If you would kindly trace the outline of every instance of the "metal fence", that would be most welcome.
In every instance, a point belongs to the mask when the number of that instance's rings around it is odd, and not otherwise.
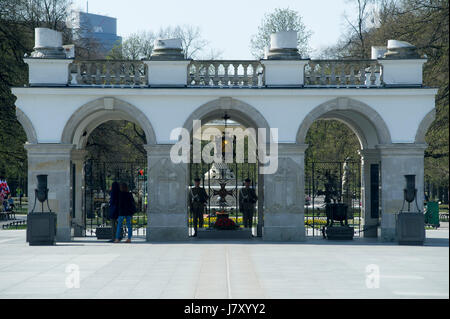
[[[194,186],[194,178],[201,178],[201,187],[204,187],[208,196],[208,201],[204,213],[204,222],[203,227],[207,229],[212,229],[217,219],[217,214],[224,210],[228,215],[236,224],[240,228],[244,227],[243,214],[239,209],[239,190],[243,187],[245,179],[251,179],[251,186],[258,194],[258,172],[256,163],[213,163],[209,164],[205,163],[192,163],[190,166],[190,187]],[[190,235],[192,235],[193,223],[193,212],[189,209],[188,222],[188,226],[190,230]],[[253,225],[257,224],[257,205],[256,203],[253,218]],[[221,202],[221,197],[225,200]]]
[[[322,236],[322,229],[326,225],[327,219],[325,207],[327,202],[336,203],[344,203],[348,205],[348,225],[355,228],[355,237],[360,235],[362,218],[361,214],[362,210],[361,199],[361,162],[310,162],[305,164],[305,227],[307,236]]]
[[[91,160],[87,160],[84,166],[85,177],[84,196],[84,209],[86,236],[95,236],[97,227],[111,226],[111,222],[108,218],[108,207],[111,186],[113,182],[126,183],[136,202],[137,211],[133,216],[132,224],[133,228],[133,236],[145,236],[147,223],[147,201],[148,197],[147,186],[147,164],[145,161],[139,162],[110,162]]]

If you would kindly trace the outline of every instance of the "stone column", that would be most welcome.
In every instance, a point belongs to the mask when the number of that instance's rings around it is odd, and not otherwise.
[[[73,220],[74,234],[75,237],[80,237],[85,235],[85,214],[83,205],[84,187],[84,162],[87,154],[87,150],[77,150],[72,150],[71,156],[71,160],[74,165],[75,183],[75,191],[72,190],[72,195],[74,192],[75,196],[72,209],[76,210],[75,211]],[[71,185],[72,187],[72,180]]]
[[[381,162],[381,231],[380,237],[382,241],[394,241],[396,238],[396,215],[402,207],[403,201],[403,191],[406,187],[406,183],[404,175],[411,174],[416,175],[417,203],[420,211],[423,211],[424,187],[424,151],[426,148],[426,144],[402,144],[379,145],[376,147],[380,150]],[[416,210],[415,203],[412,203],[411,207]]]
[[[179,241],[188,239],[187,208],[187,171],[187,164],[183,163],[176,164],[171,161],[170,156],[170,150],[173,145],[146,145],[148,160],[148,192],[149,196],[147,212],[148,219],[147,232],[147,241]]]
[[[380,165],[380,153],[378,149],[365,149],[360,151],[361,159],[361,189],[362,211],[361,215],[362,219],[362,224],[364,228],[366,228],[362,235],[365,237],[377,237],[377,225],[379,221],[379,217],[375,217],[380,215],[381,207],[378,207],[378,212],[372,212],[371,205],[371,199],[372,201],[371,192],[371,166],[374,164]]]
[[[42,174],[48,175],[48,184],[49,192],[48,196],[50,209],[57,214],[57,231],[56,240],[60,242],[66,242],[71,240],[71,218],[70,213],[71,191],[70,160],[71,156],[71,152],[74,147],[72,144],[26,144],[25,147],[28,157],[28,196],[29,203],[28,212],[32,211],[35,199],[35,190],[37,186],[37,181],[36,176]],[[39,212],[42,209],[40,204],[37,200],[35,211]],[[48,208],[44,204],[44,211]]]
[[[291,144],[284,143],[278,145],[278,169],[276,173],[264,176],[264,217],[263,240],[272,241],[300,241],[305,240],[304,215],[304,153],[307,145]]]

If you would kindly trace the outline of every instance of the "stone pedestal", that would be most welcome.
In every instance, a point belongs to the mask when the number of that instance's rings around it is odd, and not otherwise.
[[[261,60],[261,62],[265,68],[265,82],[266,86],[271,87],[302,87],[304,84],[304,71],[305,65],[309,63],[309,59],[304,60]]]
[[[404,175],[412,174],[416,175],[416,182],[418,211],[423,211],[424,183],[424,156],[425,144],[391,144],[387,145],[379,145],[376,147],[380,150],[381,162],[381,199],[382,204],[381,211],[381,228],[380,237],[382,241],[395,241],[397,237],[397,231],[396,214],[402,207],[404,196],[403,191],[406,187]]]
[[[148,66],[148,82],[150,87],[187,87],[187,68],[191,61],[189,60],[151,60],[143,62]]]
[[[353,227],[345,226],[329,226],[331,227],[326,227],[326,238],[330,240],[352,240],[354,236],[354,229]]]
[[[51,212],[41,212],[39,213],[35,212],[27,215],[27,225],[26,240],[30,246],[45,245],[55,245],[56,233],[57,217],[55,213]]]
[[[301,241],[305,240],[304,216],[304,153],[307,145],[289,144],[278,144],[278,169],[276,173],[264,175],[264,215],[263,240],[270,241]]]
[[[183,241],[188,239],[187,208],[187,171],[187,164],[182,163],[178,164],[174,164],[170,158],[170,149],[173,145],[146,145],[148,160],[148,192],[149,196],[147,212],[148,219],[147,236],[147,241]]]
[[[397,221],[396,219],[397,227],[397,239],[399,244],[406,245],[423,245],[425,238],[425,231],[424,214],[419,212],[414,213],[412,212],[400,212],[397,216]]]
[[[28,213],[32,211],[35,198],[35,190],[37,186],[37,181],[36,176],[42,174],[48,174],[48,187],[49,189],[48,198],[50,209],[57,214],[57,218],[56,241],[63,242],[71,241],[71,222],[70,209],[71,187],[70,164],[71,152],[74,147],[72,144],[25,144],[28,156],[28,198],[29,204],[28,209]],[[40,208],[37,202],[35,211],[39,212]]]

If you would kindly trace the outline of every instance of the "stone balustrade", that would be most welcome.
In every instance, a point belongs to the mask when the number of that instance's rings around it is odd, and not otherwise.
[[[305,67],[304,86],[323,87],[375,87],[382,86],[383,82],[381,76],[381,67],[377,60],[311,60]]]
[[[244,88],[265,87],[265,67],[260,61],[252,60],[192,60],[187,67],[187,87],[219,87]],[[304,87],[379,87],[383,85],[381,74],[381,66],[377,60],[311,60],[305,65],[304,76]],[[93,60],[89,61],[75,61],[69,65],[69,76],[68,85],[73,86],[85,86],[144,87],[148,86],[148,80],[149,66],[143,61]]]
[[[188,86],[195,87],[260,87],[264,86],[264,67],[259,61],[253,60],[244,61],[226,60],[209,60],[197,61],[193,60],[188,66],[188,70],[187,74],[188,78]]]
[[[147,86],[148,82],[147,65],[141,61],[128,61],[106,60],[93,60],[91,61],[75,61],[69,66],[70,70],[69,77],[69,85],[90,85],[107,86],[130,87],[134,87]]]

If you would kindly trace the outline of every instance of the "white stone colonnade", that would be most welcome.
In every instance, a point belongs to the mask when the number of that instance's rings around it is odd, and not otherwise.
[[[66,241],[83,234],[83,164],[86,154],[84,150],[88,136],[99,125],[110,120],[127,120],[138,124],[145,132],[147,143],[149,197],[147,239],[151,241],[188,240],[187,208],[188,164],[175,164],[170,159],[170,148],[176,141],[170,139],[170,132],[176,128],[185,128],[192,132],[192,119],[205,121],[222,117],[225,112],[245,126],[256,128],[278,128],[278,169],[274,174],[262,175],[258,179],[264,184],[259,190],[259,234],[267,241],[300,241],[305,239],[304,214],[304,176],[305,138],[311,124],[318,119],[336,119],[347,124],[359,138],[362,159],[363,221],[368,229],[364,236],[393,241],[396,235],[395,216],[403,203],[404,174],[415,174],[419,209],[423,207],[423,182],[425,134],[434,118],[434,96],[438,90],[422,86],[422,67],[426,60],[412,55],[374,59],[367,62],[368,67],[357,74],[347,74],[348,83],[344,85],[334,78],[317,75],[311,68],[306,75],[306,64],[313,69],[316,64],[296,56],[291,47],[283,58],[283,49],[278,48],[272,57],[250,63],[244,61],[208,62],[210,66],[220,65],[263,66],[264,77],[222,74],[201,75],[198,71],[187,71],[191,61],[178,56],[172,47],[167,57],[159,52],[155,60],[134,63],[145,63],[144,75],[134,75],[134,82],[118,84],[111,82],[111,73],[102,79],[100,73],[71,73],[68,65],[74,61],[68,59],[37,57],[25,59],[30,67],[30,87],[12,89],[17,98],[17,116],[27,135],[29,203],[33,203],[37,174],[49,174],[49,204],[57,214],[57,241]],[[371,207],[371,193],[374,197],[376,192],[371,185],[371,171],[374,167],[380,170],[379,217],[375,213],[376,205]],[[76,177],[71,179],[71,169]],[[375,73],[378,67],[382,75]],[[268,134],[268,142],[274,137]]]

